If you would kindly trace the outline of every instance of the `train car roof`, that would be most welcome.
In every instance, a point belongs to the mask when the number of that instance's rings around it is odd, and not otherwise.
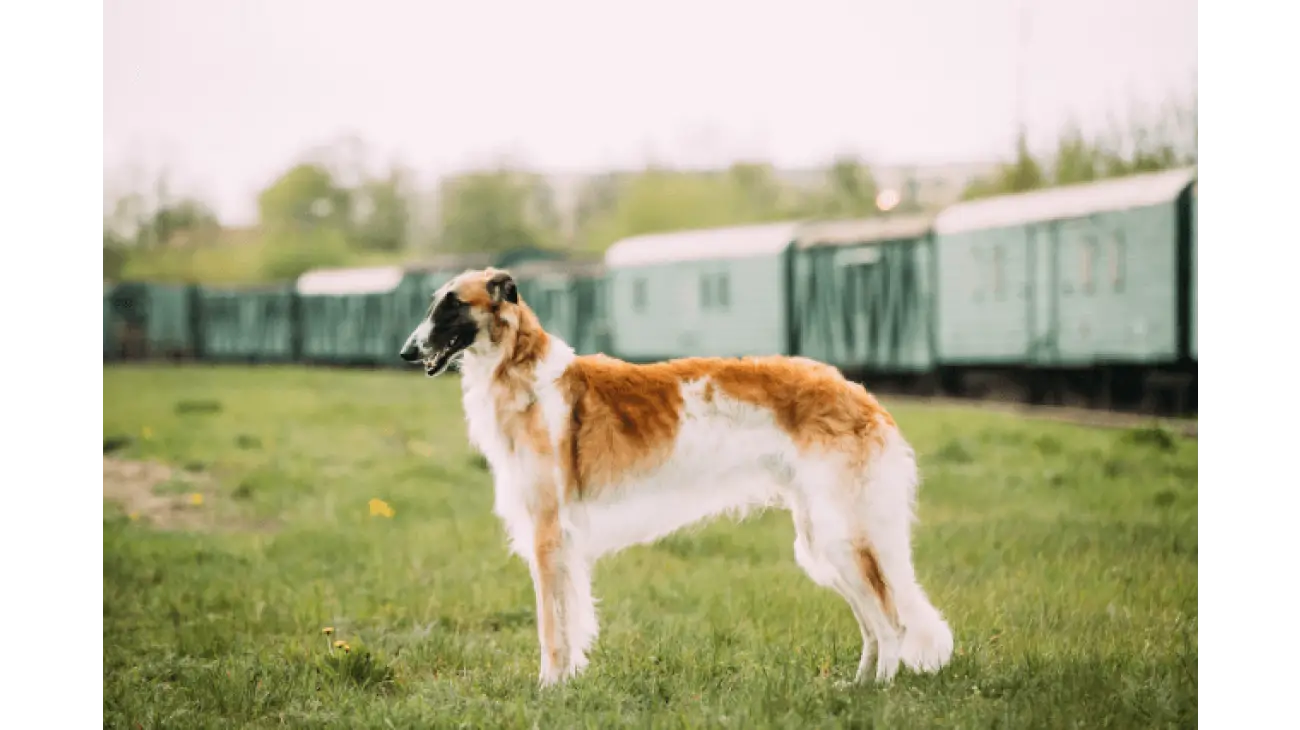
[[[845,246],[876,243],[893,240],[921,238],[927,234],[933,225],[934,215],[904,215],[892,216],[888,215],[868,218],[808,222],[799,230],[796,245],[801,249],[826,246]]]
[[[974,230],[994,229],[1045,221],[1075,218],[1096,213],[1131,209],[1173,201],[1197,176],[1197,167],[1187,167],[1160,172],[1135,175],[1089,183],[1057,187],[954,204],[939,214],[934,223],[935,232],[941,235]]]
[[[711,228],[639,235],[626,238],[614,243],[606,252],[605,263],[608,268],[617,268],[695,260],[749,258],[779,253],[793,243],[800,225],[798,221]]]
[[[299,277],[296,284],[297,290],[301,295],[336,295],[381,293],[391,291],[399,285],[405,273],[401,266],[380,266],[375,267],[322,269],[307,272]]]

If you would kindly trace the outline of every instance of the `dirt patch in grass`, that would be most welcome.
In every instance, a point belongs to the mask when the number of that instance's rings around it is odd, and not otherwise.
[[[131,520],[145,522],[160,529],[200,531],[216,530],[239,531],[266,529],[269,525],[240,520],[223,507],[221,498],[212,480],[206,475],[180,470],[155,462],[131,460],[105,456],[103,460],[103,482],[104,498],[120,504]]]

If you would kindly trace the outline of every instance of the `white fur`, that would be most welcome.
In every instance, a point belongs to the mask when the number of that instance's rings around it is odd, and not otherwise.
[[[796,525],[795,559],[813,581],[838,592],[848,602],[860,626],[864,647],[855,680],[863,681],[877,646],[876,680],[889,682],[901,663],[917,671],[936,671],[951,659],[953,633],[917,583],[911,561],[910,534],[918,475],[913,451],[893,425],[880,424],[887,437],[871,465],[859,472],[849,467],[847,456],[803,453],[778,426],[768,410],[724,397],[720,389],[706,402],[703,380],[683,383],[684,410],[677,439],[667,461],[649,473],[629,476],[615,484],[591,485],[592,499],[560,505],[562,545],[558,555],[563,653],[567,666],[551,666],[544,650],[540,681],[547,685],[577,674],[587,664],[586,653],[599,632],[590,578],[595,560],[631,545],[651,542],[690,524],[728,512],[776,504],[790,509]],[[496,403],[489,389],[498,358],[482,340],[467,350],[461,367],[464,405],[470,442],[488,459],[495,480],[495,511],[504,523],[512,551],[527,561],[537,584],[532,500],[540,459],[526,448],[508,449],[496,421]],[[540,405],[554,448],[569,424],[569,407],[556,382],[575,357],[572,349],[552,334],[547,357],[537,366],[532,394],[520,394],[520,409],[533,400]],[[869,539],[892,593],[903,630],[895,630],[855,563],[852,540]],[[539,638],[543,643],[540,589],[538,585]],[[553,477],[563,500],[563,483],[558,467]]]

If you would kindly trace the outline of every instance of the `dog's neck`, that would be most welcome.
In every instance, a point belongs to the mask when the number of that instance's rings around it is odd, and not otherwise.
[[[474,390],[491,389],[501,395],[508,393],[516,394],[526,400],[532,400],[539,379],[555,379],[574,356],[572,348],[558,338],[546,332],[532,310],[521,302],[508,316],[517,321],[506,323],[498,342],[472,346],[466,351],[461,364],[463,390],[467,398]]]

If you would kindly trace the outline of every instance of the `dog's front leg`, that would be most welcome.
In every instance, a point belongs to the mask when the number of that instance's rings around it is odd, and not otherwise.
[[[532,572],[537,601],[537,620],[541,657],[540,681],[543,686],[556,684],[574,673],[570,663],[570,653],[565,588],[567,577],[569,556],[559,517],[558,504],[546,504],[536,514],[534,549]]]

